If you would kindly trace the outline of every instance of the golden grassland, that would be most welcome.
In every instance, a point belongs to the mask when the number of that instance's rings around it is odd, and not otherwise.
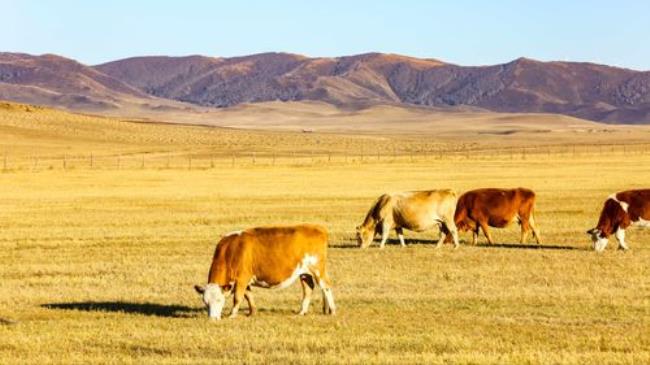
[[[507,156],[376,161],[326,163],[228,166],[190,170],[183,168],[8,170],[0,175],[0,363],[281,363],[464,363],[468,364],[545,363],[579,364],[590,363],[634,364],[650,362],[650,231],[629,229],[630,252],[618,252],[612,244],[602,255],[590,251],[586,230],[595,224],[603,199],[613,191],[648,186],[650,156],[643,154],[598,154],[535,155],[513,159]],[[226,232],[257,224],[311,222],[324,224],[331,232],[329,265],[339,312],[333,318],[319,314],[321,297],[315,293],[310,315],[298,317],[300,286],[278,291],[254,289],[260,311],[257,316],[210,322],[192,285],[205,281],[215,243]],[[485,186],[530,187],[538,193],[536,218],[545,244],[517,245],[518,226],[492,232],[499,245],[468,245],[469,234],[462,235],[465,244],[455,251],[449,246],[432,248],[438,232],[406,233],[408,248],[393,244],[384,249],[355,249],[354,230],[377,195],[387,191],[452,188],[459,192]],[[120,139],[122,128],[162,128],[166,126],[121,123],[105,134],[107,155],[130,145]],[[62,147],[52,147],[51,154],[102,144],[78,134]],[[5,145],[37,145],[41,135],[2,139]],[[169,142],[142,143],[142,136],[133,150],[182,148]],[[265,133],[216,130],[234,138]],[[177,127],[160,135],[202,134]],[[266,141],[273,141],[284,134],[266,133]],[[332,140],[356,137],[331,135]]]

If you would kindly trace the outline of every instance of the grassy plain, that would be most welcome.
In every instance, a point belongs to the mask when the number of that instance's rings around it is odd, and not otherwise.
[[[619,148],[617,153],[512,156],[464,157],[322,162],[313,164],[241,165],[218,164],[213,168],[70,168],[10,169],[0,175],[0,363],[316,363],[463,363],[467,364],[540,363],[582,364],[587,363],[637,364],[650,362],[650,231],[630,230],[628,236],[632,252],[622,253],[611,247],[601,255],[590,251],[585,230],[593,226],[604,198],[613,191],[648,186],[650,157],[643,153],[623,154]],[[325,224],[331,232],[330,267],[339,312],[334,318],[320,315],[320,295],[315,295],[310,315],[295,317],[300,297],[298,285],[282,291],[255,290],[259,315],[211,323],[191,285],[205,281],[214,246],[222,233],[256,224],[310,222]],[[437,250],[431,246],[438,233],[407,234],[407,248],[390,245],[385,249],[356,250],[352,234],[376,195],[389,191],[454,187],[459,192],[484,186],[529,187],[538,192],[537,220],[545,244],[517,245],[518,226],[492,232],[499,245],[463,245],[455,251],[449,245]],[[105,120],[115,130],[95,133],[101,142],[80,134],[48,150],[53,157],[70,150],[104,147],[104,155],[122,153],[129,146],[138,152],[192,149],[192,142],[206,137],[204,128],[121,123]],[[320,138],[338,146],[355,137],[372,144],[372,137],[217,130],[208,133],[223,133],[234,141],[260,138],[271,146],[285,146],[281,138]],[[23,158],[45,137],[38,135],[3,139],[5,147],[25,145]],[[151,131],[176,139],[146,142]],[[382,137],[396,145],[405,141]],[[139,135],[132,130],[152,128]]]

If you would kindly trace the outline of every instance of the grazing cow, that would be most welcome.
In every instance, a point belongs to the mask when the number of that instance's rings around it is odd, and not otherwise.
[[[629,248],[625,241],[625,229],[632,225],[646,227],[650,227],[650,189],[643,190],[632,190],[620,192],[610,195],[604,203],[597,226],[587,232],[591,237],[594,249],[599,252],[603,251],[607,247],[609,235],[614,234],[619,244],[619,249],[628,250]]]
[[[456,248],[458,245],[458,235],[453,219],[456,202],[456,193],[451,190],[433,190],[431,191],[417,191],[386,194],[381,195],[373,205],[367,214],[363,223],[356,228],[359,247],[366,248],[371,244],[377,234],[381,234],[380,248],[384,247],[391,229],[395,229],[401,245],[405,246],[403,234],[403,229],[419,232],[431,229],[435,226],[440,226],[441,235],[436,247],[440,246],[447,234],[451,234]]]
[[[469,191],[463,194],[458,200],[455,215],[455,223],[459,231],[471,230],[473,234],[472,239],[472,244],[476,244],[480,229],[482,229],[489,243],[494,243],[487,226],[502,228],[516,220],[521,226],[521,244],[525,243],[529,231],[531,230],[538,244],[542,242],[538,231],[535,226],[534,219],[535,193],[528,189],[523,188],[509,189],[502,189],[488,188]]]
[[[323,295],[323,313],[328,314],[335,314],[335,305],[330,282],[326,269],[326,259],[328,236],[326,229],[317,225],[303,224],[294,226],[264,227],[253,228],[228,234],[221,239],[216,247],[206,286],[195,286],[196,291],[201,294],[211,319],[220,319],[226,296],[234,292],[234,304],[230,315],[231,319],[237,315],[241,302],[245,298],[249,304],[250,316],[256,312],[251,293],[251,285],[266,288],[286,288],[299,279],[302,285],[303,293],[300,315],[307,314],[312,291],[316,283],[321,288]]]

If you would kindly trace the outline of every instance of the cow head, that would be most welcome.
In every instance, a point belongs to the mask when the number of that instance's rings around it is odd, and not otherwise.
[[[604,236],[601,230],[597,228],[593,228],[585,232],[591,237],[592,243],[592,247],[595,251],[600,252],[604,250],[608,243],[608,238]]]
[[[202,297],[204,303],[208,309],[208,312],[210,319],[217,320],[221,319],[222,312],[225,302],[225,296],[221,288],[218,284],[210,283],[203,287],[195,284],[195,289]]]
[[[356,237],[359,248],[367,248],[372,242],[374,238],[375,234],[375,229],[374,227],[371,229],[362,225],[356,227]]]

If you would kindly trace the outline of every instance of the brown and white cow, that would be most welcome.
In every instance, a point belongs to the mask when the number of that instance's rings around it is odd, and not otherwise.
[[[299,315],[307,314],[313,289],[316,283],[321,289],[323,294],[323,313],[334,314],[336,309],[330,283],[326,269],[326,261],[328,241],[328,233],[322,226],[309,224],[291,226],[260,227],[229,233],[220,240],[216,247],[206,286],[195,286],[196,291],[202,295],[203,301],[208,308],[209,318],[220,320],[226,297],[234,292],[234,304],[230,315],[231,319],[237,315],[241,302],[245,298],[249,305],[250,315],[254,314],[256,310],[250,290],[252,286],[267,288],[286,288],[299,279],[302,285],[303,296]]]
[[[630,226],[635,225],[645,227],[650,227],[650,189],[643,190],[630,190],[616,193],[609,196],[603,206],[597,226],[587,232],[591,237],[594,249],[599,252],[603,251],[607,247],[609,235],[614,234],[618,242],[620,250],[628,250],[629,248],[625,241],[625,230]]]
[[[469,191],[461,195],[458,201],[455,214],[455,223],[460,231],[472,230],[472,244],[476,244],[480,229],[482,229],[489,243],[494,243],[487,227],[503,228],[516,220],[521,226],[521,234],[520,243],[525,243],[529,231],[531,230],[538,244],[542,242],[534,221],[535,194],[532,190],[524,188],[508,189],[486,188]]]
[[[377,234],[381,235],[380,249],[384,247],[391,229],[395,229],[401,245],[405,246],[403,234],[403,229],[419,232],[431,229],[436,226],[440,226],[441,235],[436,247],[440,246],[447,234],[451,234],[455,247],[458,247],[458,236],[453,217],[456,204],[456,192],[446,189],[445,190],[415,191],[386,194],[381,195],[372,206],[361,225],[356,228],[358,245],[362,248],[368,247],[372,242]]]

